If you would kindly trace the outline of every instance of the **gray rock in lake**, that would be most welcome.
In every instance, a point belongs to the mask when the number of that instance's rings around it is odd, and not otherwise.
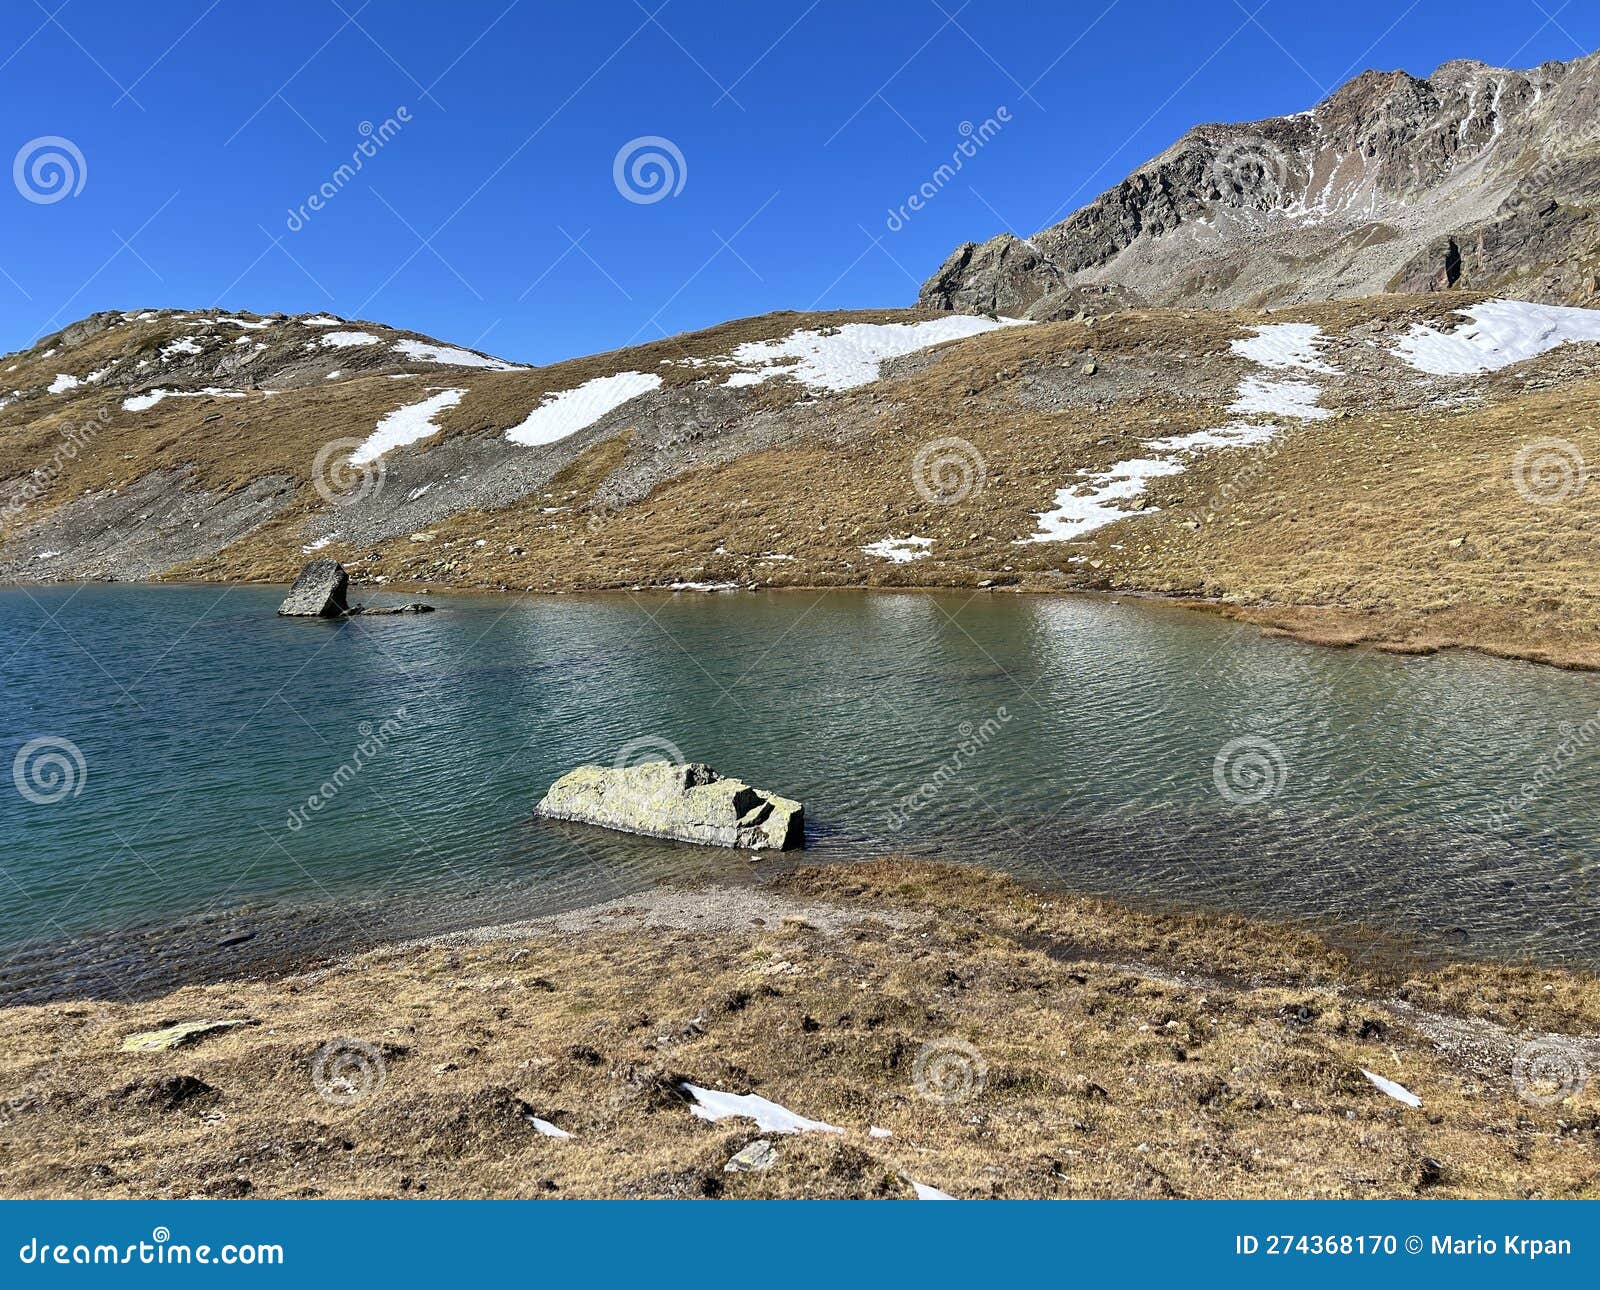
[[[338,562],[329,560],[316,560],[305,566],[277,612],[284,616],[340,617],[348,613],[347,595],[349,582],[346,570]]]
[[[582,822],[616,830],[701,844],[754,849],[784,849],[804,847],[803,803],[754,788],[740,780],[722,777],[707,764],[652,762],[630,767],[581,766],[559,778],[536,808],[538,814],[550,818]]]

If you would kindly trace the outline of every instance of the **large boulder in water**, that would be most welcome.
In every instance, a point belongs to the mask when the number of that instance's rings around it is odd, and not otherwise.
[[[630,767],[581,766],[559,778],[536,807],[537,814],[550,818],[583,822],[616,830],[708,845],[757,849],[782,849],[803,847],[803,807],[800,802],[759,790],[742,781],[721,776],[707,764],[652,762]]]
[[[316,560],[305,566],[278,610],[278,615],[295,616],[338,617],[348,614],[347,596],[349,579],[346,571],[339,562],[328,560]]]

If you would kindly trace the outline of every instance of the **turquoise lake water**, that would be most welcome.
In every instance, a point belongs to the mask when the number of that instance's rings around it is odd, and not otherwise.
[[[681,875],[751,880],[776,862],[538,820],[532,808],[552,780],[575,764],[676,752],[806,802],[809,859],[845,861],[897,851],[975,861],[1074,890],[1367,927],[1405,941],[1469,955],[1600,965],[1600,687],[1600,678],[1461,654],[1416,659],[1307,647],[1194,613],[1134,601],[925,593],[620,594],[578,597],[432,597],[441,613],[340,623],[276,619],[279,588],[99,586],[0,590],[0,995],[146,989],[209,970],[571,907]]]

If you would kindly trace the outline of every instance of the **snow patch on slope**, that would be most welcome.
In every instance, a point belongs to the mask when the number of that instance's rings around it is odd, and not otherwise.
[[[886,539],[859,548],[866,554],[887,560],[893,563],[906,563],[929,556],[933,538],[917,536],[909,536],[902,539]]]
[[[843,1134],[843,1129],[798,1115],[776,1103],[754,1094],[738,1095],[704,1088],[685,1082],[678,1087],[693,1099],[690,1110],[696,1117],[714,1122],[729,1117],[745,1117],[754,1119],[762,1131],[778,1133],[821,1132]]]
[[[577,387],[548,396],[522,423],[506,431],[506,438],[511,442],[528,446],[542,445],[556,442],[582,430],[631,399],[659,388],[663,382],[660,375],[626,371],[590,380]]]
[[[1078,538],[1133,514],[1153,512],[1154,507],[1127,505],[1143,495],[1150,480],[1183,473],[1190,458],[1211,449],[1253,447],[1272,441],[1281,430],[1275,422],[1260,423],[1249,418],[1268,416],[1307,421],[1325,419],[1333,414],[1318,405],[1320,391],[1314,383],[1294,380],[1269,380],[1255,374],[1244,377],[1230,410],[1237,418],[1220,427],[1148,440],[1144,445],[1153,455],[1125,460],[1057,491],[1054,508],[1038,515],[1039,529],[1026,542],[1064,541]],[[1234,353],[1270,370],[1298,369],[1331,374],[1339,371],[1319,356],[1321,328],[1305,324],[1271,324],[1254,328],[1255,336],[1230,342]]]
[[[401,407],[380,420],[372,434],[350,456],[351,465],[362,465],[376,460],[389,450],[415,442],[438,432],[434,419],[439,413],[458,404],[467,392],[462,389],[445,389],[418,403]]]
[[[917,322],[881,324],[849,323],[828,332],[803,329],[774,340],[744,342],[734,349],[732,359],[747,370],[734,373],[724,384],[733,387],[756,385],[786,375],[811,389],[839,391],[877,381],[883,362],[948,341],[978,335],[1004,326],[1025,325],[1024,320],[954,316]]]
[[[402,339],[393,346],[394,352],[413,359],[454,366],[482,368],[499,371],[527,370],[517,365],[451,346],[433,344],[413,339]]]
[[[214,387],[208,387],[195,391],[182,391],[163,389],[155,389],[140,395],[131,396],[122,400],[121,407],[126,411],[142,411],[154,406],[167,397],[205,397],[244,398],[245,392]]]
[[[1595,310],[1496,299],[1456,311],[1472,321],[1449,333],[1418,323],[1390,352],[1419,370],[1434,375],[1469,375],[1498,370],[1543,354],[1568,343],[1600,341],[1600,310]]]
[[[324,333],[320,338],[321,346],[332,348],[344,348],[370,345],[378,343],[379,338],[367,332],[350,330],[343,330]]]

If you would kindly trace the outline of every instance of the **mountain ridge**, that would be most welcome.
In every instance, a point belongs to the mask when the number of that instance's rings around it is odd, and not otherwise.
[[[1128,304],[1266,307],[1322,299],[1446,289],[1492,291],[1550,303],[1583,303],[1600,289],[1600,53],[1520,71],[1463,59],[1446,62],[1424,79],[1402,71],[1360,73],[1307,111],[1245,123],[1199,124],[1087,205],[1025,239],[1009,232],[958,247],[921,288],[922,307],[1055,318],[1082,311],[1070,293],[1090,287]]]

